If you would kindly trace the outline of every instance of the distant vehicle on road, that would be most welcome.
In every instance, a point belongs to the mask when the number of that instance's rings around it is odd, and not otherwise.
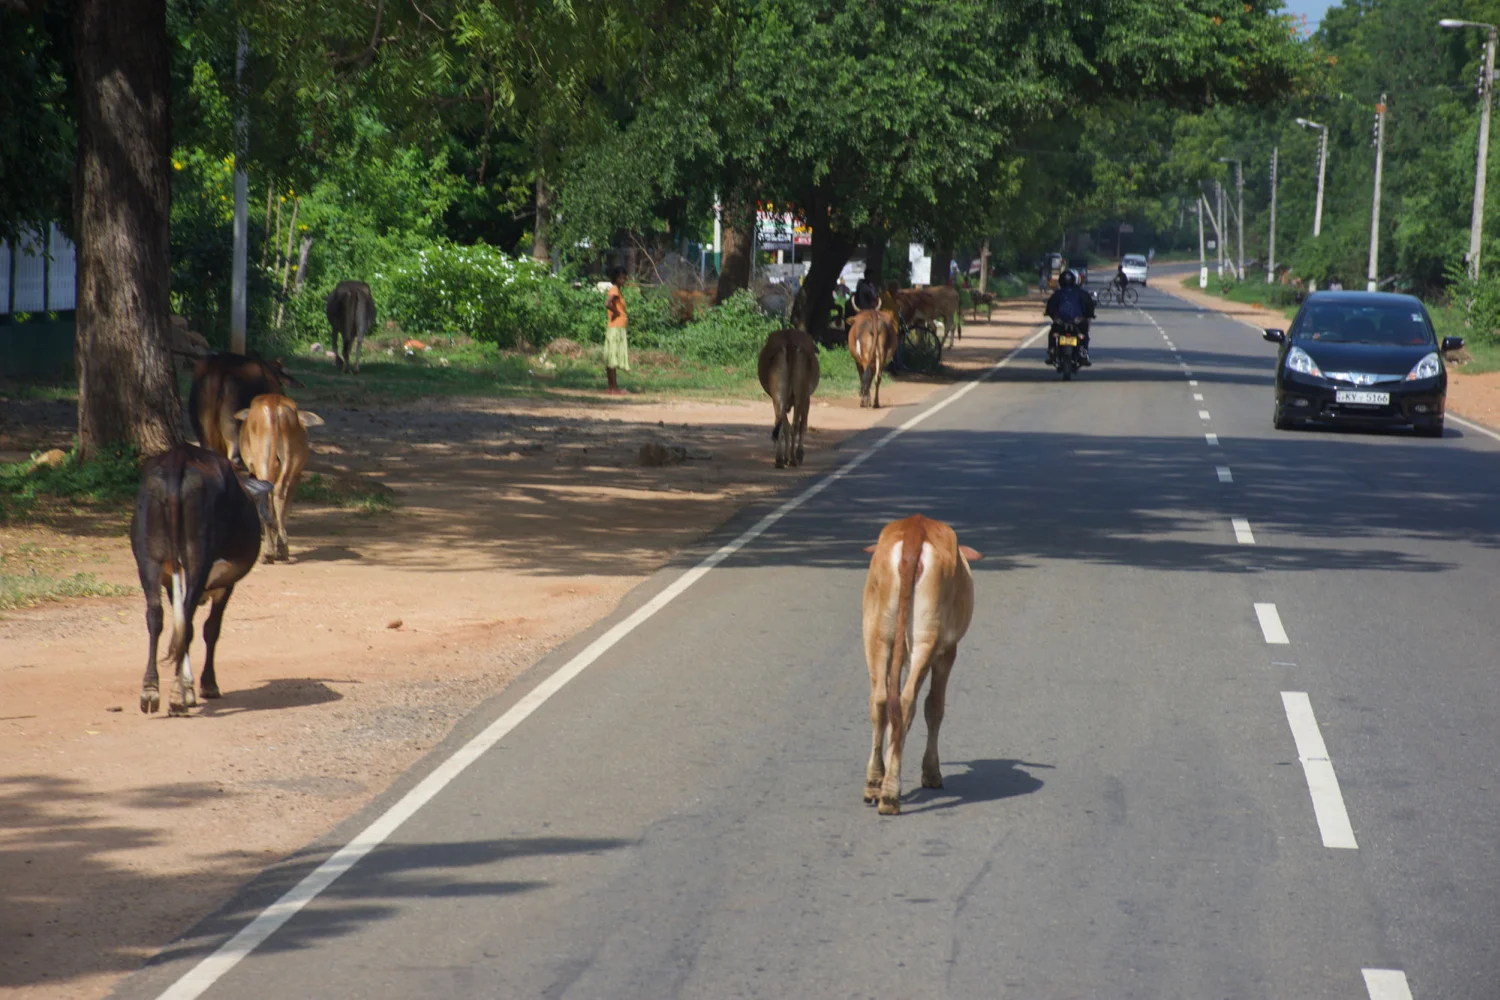
[[[1443,433],[1446,390],[1446,368],[1442,354],[1462,348],[1463,338],[1447,337],[1439,343],[1431,319],[1420,300],[1408,295],[1359,292],[1318,292],[1307,297],[1288,330],[1266,329],[1264,339],[1280,344],[1275,384],[1274,427],[1285,430],[1311,422],[1384,426],[1410,426],[1422,435],[1437,437]]]
[[[1088,285],[1088,259],[1084,256],[1077,256],[1069,259],[1067,266],[1077,274],[1080,285]]]
[[[1147,285],[1148,269],[1148,262],[1144,255],[1137,254],[1124,254],[1121,260],[1122,267],[1128,282],[1138,283],[1143,286]]]

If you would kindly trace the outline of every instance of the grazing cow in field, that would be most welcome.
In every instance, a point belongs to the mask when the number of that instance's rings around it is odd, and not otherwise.
[[[889,365],[894,356],[897,333],[894,323],[886,313],[874,308],[858,311],[850,323],[848,339],[849,350],[856,363],[860,379],[860,407],[879,407],[879,389],[884,368]]]
[[[142,713],[159,711],[157,651],[163,624],[162,587],[169,588],[173,615],[173,631],[166,659],[173,666],[174,683],[169,700],[169,715],[183,715],[197,703],[189,655],[195,609],[205,601],[213,602],[202,633],[207,651],[199,689],[203,698],[219,698],[214,657],[224,612],[237,582],[253,568],[260,549],[262,524],[269,520],[269,483],[251,479],[242,484],[225,456],[185,443],[146,462],[130,528],[131,542],[147,604],[148,661],[139,702]]]
[[[341,371],[358,373],[362,356],[362,348],[365,337],[375,321],[375,307],[369,286],[363,281],[346,280],[339,283],[327,299],[326,314],[331,326],[335,352],[335,365]],[[348,354],[352,342],[355,349],[355,357],[351,368]]]
[[[283,395],[268,394],[255,397],[248,408],[236,412],[235,419],[240,422],[239,442],[240,454],[247,470],[254,477],[272,484],[271,507],[272,517],[265,526],[261,557],[268,563],[289,559],[289,548],[285,524],[286,513],[309,456],[309,448],[306,428],[322,425],[323,419],[314,413],[300,410],[293,399]]]
[[[950,345],[962,336],[962,317],[957,290],[951,286],[944,285],[919,288],[903,289],[895,294],[903,320],[909,325],[921,322],[943,322],[945,342]]]
[[[917,697],[929,670],[933,680],[924,705],[928,740],[922,763],[922,787],[942,788],[937,742],[944,711],[947,684],[959,643],[970,623],[973,606],[973,584],[969,563],[981,557],[973,549],[960,545],[950,525],[917,515],[885,525],[877,543],[864,551],[873,552],[863,596],[863,636],[870,681],[869,713],[874,733],[863,793],[865,803],[877,803],[880,814],[894,815],[900,812],[901,760]],[[904,662],[910,662],[904,686],[901,679]],[[882,746],[889,727],[889,750]]]
[[[282,394],[284,386],[302,386],[282,366],[280,359],[268,362],[255,357],[219,352],[197,361],[189,399],[189,420],[201,446],[226,456],[233,462],[239,458],[239,431],[234,414],[249,406],[254,397],[265,394]]]
[[[811,397],[820,380],[820,367],[816,344],[808,333],[794,329],[781,329],[770,334],[759,356],[758,373],[760,383],[773,402],[775,421],[771,435],[776,444],[776,468],[801,465],[804,455],[804,441]]]

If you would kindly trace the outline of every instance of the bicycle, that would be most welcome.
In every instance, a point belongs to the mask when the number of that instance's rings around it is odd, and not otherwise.
[[[1135,306],[1138,302],[1138,292],[1130,283],[1122,287],[1112,282],[1103,288],[1099,294],[1099,301],[1101,305]]]
[[[932,322],[923,320],[908,324],[898,311],[897,318],[898,335],[895,356],[892,366],[892,370],[905,370],[926,373],[935,373],[941,366],[943,342]]]

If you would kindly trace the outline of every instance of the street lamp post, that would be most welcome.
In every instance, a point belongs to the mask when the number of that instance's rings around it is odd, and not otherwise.
[[[1327,126],[1302,118],[1297,118],[1296,123],[1300,126],[1321,131],[1319,158],[1319,169],[1315,211],[1314,232],[1315,239],[1320,236],[1327,154]]]
[[[1485,191],[1485,179],[1490,121],[1491,96],[1493,87],[1497,42],[1497,27],[1491,24],[1453,19],[1443,19],[1438,22],[1441,27],[1451,29],[1470,27],[1484,29],[1487,33],[1486,51],[1480,86],[1481,116],[1474,198],[1471,225],[1469,260],[1469,271],[1471,278],[1478,279]]]
[[[1277,204],[1277,175],[1278,171],[1279,147],[1273,146],[1273,151],[1270,170],[1270,220],[1269,241],[1267,259],[1267,285],[1275,282],[1275,235]]]
[[[1377,109],[1375,144],[1376,151],[1369,259],[1367,278],[1367,291],[1374,292],[1378,287],[1379,230],[1381,189],[1383,166],[1383,142],[1385,126],[1386,104],[1386,95],[1382,93]]]
[[[1245,277],[1244,266],[1243,226],[1243,180],[1242,161],[1236,158],[1220,157],[1218,162],[1233,163],[1236,168],[1236,187],[1237,205],[1236,209],[1237,235],[1237,280],[1243,281]]]

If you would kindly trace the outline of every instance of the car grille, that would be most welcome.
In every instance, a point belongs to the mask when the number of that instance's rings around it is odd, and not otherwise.
[[[1400,382],[1405,378],[1405,374],[1375,374],[1356,372],[1323,372],[1324,376],[1327,380],[1344,383],[1360,387]]]

